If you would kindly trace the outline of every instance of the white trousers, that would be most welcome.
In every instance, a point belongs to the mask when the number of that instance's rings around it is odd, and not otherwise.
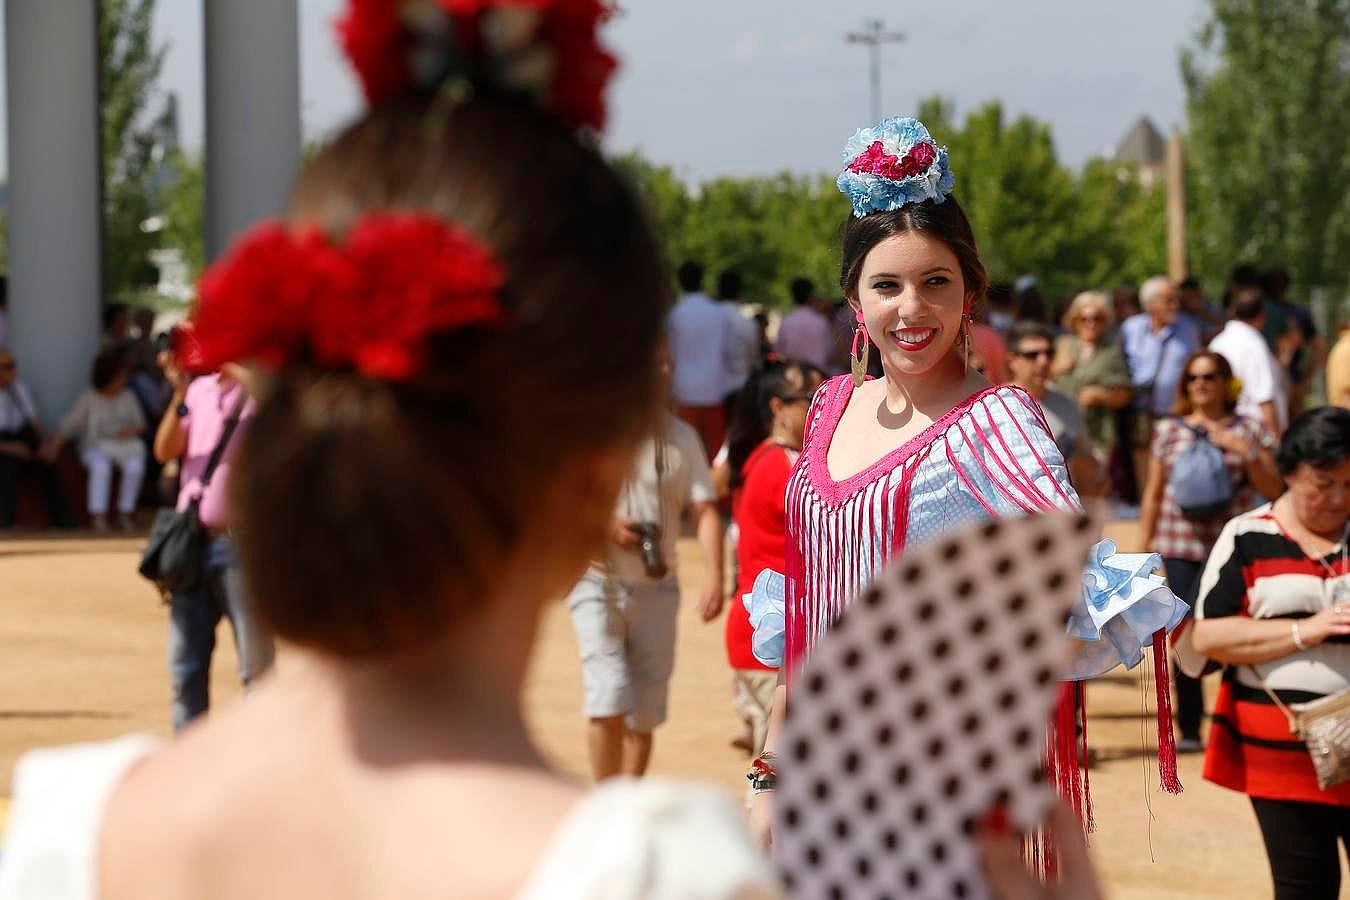
[[[145,472],[145,457],[128,457],[117,463],[99,448],[90,446],[84,449],[81,454],[82,461],[88,472],[87,493],[87,508],[90,515],[105,515],[108,510],[113,468],[116,463],[121,469],[117,506],[119,512],[128,514],[134,511]]]

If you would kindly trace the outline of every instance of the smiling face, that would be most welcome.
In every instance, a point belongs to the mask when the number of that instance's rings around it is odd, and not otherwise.
[[[880,350],[887,375],[918,375],[928,372],[945,359],[957,341],[967,297],[961,269],[955,254],[942,240],[911,230],[886,238],[873,247],[864,260],[854,306],[860,305],[869,335]]]

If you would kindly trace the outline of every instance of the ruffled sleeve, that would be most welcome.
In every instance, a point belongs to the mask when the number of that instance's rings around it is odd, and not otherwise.
[[[711,787],[654,779],[611,779],[592,791],[565,822],[526,885],[514,900],[771,900],[784,897],[774,873],[751,843],[741,815],[726,797]]]
[[[742,601],[748,613],[752,630],[752,653],[759,662],[771,668],[781,668],[785,652],[785,604],[786,580],[783,574],[766,568],[757,576],[750,593],[743,595]]]
[[[1152,646],[1154,635],[1160,630],[1169,633],[1185,620],[1189,607],[1171,591],[1157,571],[1163,567],[1161,557],[1155,553],[1118,553],[1115,542],[1108,539],[1097,543],[1093,548],[1083,575],[1083,586],[1079,600],[1071,614],[1067,630],[1070,638],[1082,641],[1063,680],[1082,680],[1099,676],[1120,665],[1131,669],[1142,660],[1145,648]]]

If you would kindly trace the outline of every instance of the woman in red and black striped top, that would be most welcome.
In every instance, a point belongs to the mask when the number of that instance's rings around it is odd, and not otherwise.
[[[1220,533],[1201,579],[1193,635],[1195,649],[1227,667],[1216,705],[1205,765],[1206,779],[1250,795],[1269,855],[1278,900],[1337,897],[1340,879],[1338,842],[1350,843],[1350,783],[1320,790],[1306,746],[1290,732],[1289,721],[1266,693],[1267,686],[1285,703],[1304,702],[1350,688],[1350,560],[1347,556],[1347,530],[1350,526],[1350,410],[1331,407],[1308,412],[1290,427],[1276,460],[1289,488],[1277,501],[1231,520]]]

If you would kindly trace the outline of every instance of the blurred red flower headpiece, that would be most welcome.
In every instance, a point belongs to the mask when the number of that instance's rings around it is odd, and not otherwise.
[[[315,228],[291,231],[279,223],[264,223],[251,230],[220,261],[207,269],[201,278],[199,298],[184,351],[187,364],[196,371],[212,371],[229,362],[251,362],[273,370],[304,361],[325,369],[348,370],[373,378],[400,382],[415,377],[423,368],[428,336],[470,326],[499,326],[505,318],[499,295],[505,272],[490,250],[458,227],[432,216],[415,213],[372,213],[362,217],[339,244]]]
[[[339,39],[362,81],[368,102],[374,106],[409,92],[432,93],[446,86],[463,88],[468,96],[479,90],[505,90],[529,95],[571,127],[603,128],[605,117],[604,90],[617,62],[598,42],[597,28],[614,10],[600,0],[349,0],[347,12],[337,23]]]

